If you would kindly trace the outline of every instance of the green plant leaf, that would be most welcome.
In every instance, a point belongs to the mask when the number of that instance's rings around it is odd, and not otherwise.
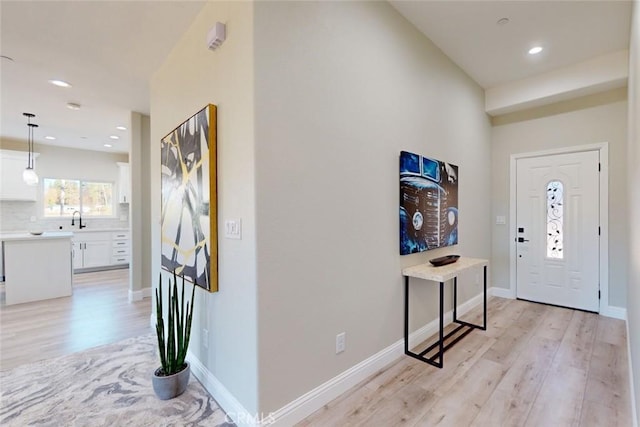
[[[162,276],[160,275],[158,287],[155,292],[156,302],[155,306],[156,312],[156,333],[158,340],[158,346],[163,375],[171,375],[180,371],[184,365],[190,340],[193,313],[194,309],[195,291],[197,284],[193,284],[190,302],[185,300],[185,279],[182,275],[182,290],[178,293],[177,276],[174,270],[173,275],[173,283],[170,277],[167,292],[167,312],[163,311]]]

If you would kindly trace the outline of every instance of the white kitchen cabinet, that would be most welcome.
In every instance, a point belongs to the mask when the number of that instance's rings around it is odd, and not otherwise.
[[[129,264],[130,260],[130,232],[112,232],[112,265]]]
[[[83,268],[90,268],[108,265],[110,262],[110,241],[89,241],[84,243],[83,258]]]
[[[74,254],[73,258],[74,262],[74,270],[81,269],[102,267],[111,265],[112,250],[111,249],[111,233],[107,232],[94,232],[90,233],[78,233],[73,237]]]
[[[119,170],[118,195],[118,203],[130,203],[131,196],[131,192],[130,188],[131,184],[130,171],[130,167],[129,163],[117,162]]]
[[[72,264],[74,269],[82,268],[83,262],[83,254],[82,249],[83,245],[81,242],[77,242],[75,237],[72,241]]]
[[[0,282],[4,282],[5,280],[4,267],[4,243],[0,241]]]
[[[6,305],[70,296],[72,292],[71,245],[72,232],[46,232],[42,235],[36,236],[25,233],[9,234],[0,236],[3,242],[5,257],[5,289]]]
[[[28,153],[19,151],[7,150],[0,150],[0,200],[23,201],[36,201],[39,185],[30,186],[23,182],[23,172],[27,166],[28,162]],[[33,162],[35,168],[35,158],[39,154],[35,153]]]

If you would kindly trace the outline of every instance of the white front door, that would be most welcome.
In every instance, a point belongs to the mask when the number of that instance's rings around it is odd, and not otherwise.
[[[517,159],[516,168],[516,218],[516,296],[521,299],[598,312],[599,304],[599,151],[586,151],[582,152]]]

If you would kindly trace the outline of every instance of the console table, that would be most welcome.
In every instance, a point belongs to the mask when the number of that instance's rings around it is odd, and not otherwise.
[[[474,329],[486,330],[487,320],[487,272],[488,260],[462,257],[457,262],[439,267],[435,267],[428,263],[414,266],[403,269],[402,273],[405,279],[404,336],[405,354],[442,369],[444,352],[454,345]],[[439,283],[439,340],[420,353],[415,353],[409,349],[409,281],[411,277]],[[483,267],[484,282],[483,289],[483,326],[470,323],[457,319],[457,277],[462,271],[481,266]],[[453,322],[460,325],[444,336],[444,283],[453,279]],[[462,333],[445,346],[446,340],[463,329]],[[437,353],[431,357],[427,357],[428,353],[438,347]]]

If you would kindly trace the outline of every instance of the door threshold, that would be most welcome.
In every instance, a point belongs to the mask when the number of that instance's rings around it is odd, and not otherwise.
[[[533,303],[543,305],[561,308],[584,312],[591,313],[599,314],[599,312],[577,308],[565,306],[554,304],[542,302],[516,297],[517,300],[519,300]]]

